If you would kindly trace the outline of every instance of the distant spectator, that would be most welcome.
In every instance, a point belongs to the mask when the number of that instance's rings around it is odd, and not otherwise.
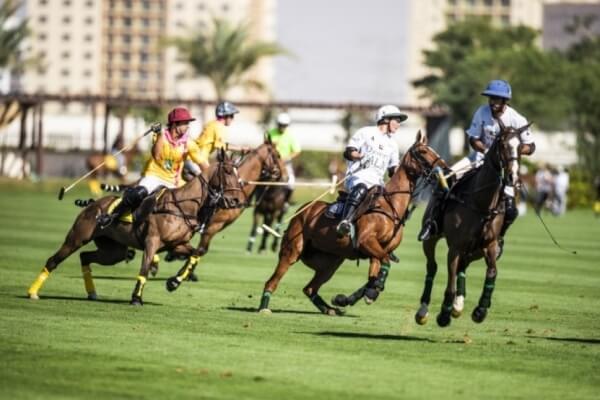
[[[536,213],[539,213],[545,205],[547,201],[550,197],[552,193],[553,189],[553,178],[550,169],[549,165],[545,165],[540,167],[536,173],[535,180],[537,196],[535,206]]]
[[[558,167],[554,176],[553,184],[554,188],[554,196],[552,206],[552,210],[554,214],[558,216],[562,215],[566,212],[567,202],[567,193],[569,186],[569,174],[567,170],[562,167]]]

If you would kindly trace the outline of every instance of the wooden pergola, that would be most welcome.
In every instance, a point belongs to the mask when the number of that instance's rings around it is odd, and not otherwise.
[[[91,135],[92,145],[96,142],[96,129],[97,109],[103,109],[103,152],[108,153],[108,126],[110,114],[120,108],[165,107],[179,105],[202,108],[216,105],[217,100],[170,98],[156,98],[152,99],[118,96],[55,94],[43,94],[9,93],[0,95],[0,102],[4,103],[7,109],[9,104],[18,103],[20,111],[20,121],[19,150],[25,155],[31,148],[36,150],[36,173],[41,176],[43,169],[43,134],[44,104],[48,102],[71,103],[79,103],[89,105],[91,112]],[[316,109],[333,109],[351,111],[364,111],[376,109],[382,104],[368,103],[352,103],[301,102],[295,101],[261,102],[256,101],[236,101],[236,106],[267,109],[272,108],[289,109],[293,108]],[[427,107],[404,105],[400,109],[408,112],[417,113],[426,117],[428,128],[432,123],[434,128],[438,121],[448,116],[447,110],[441,107]],[[27,129],[27,120],[30,110],[32,114],[32,121],[31,130]],[[125,113],[120,113],[119,118],[122,131],[124,125]],[[31,137],[31,147],[26,146],[28,136]]]

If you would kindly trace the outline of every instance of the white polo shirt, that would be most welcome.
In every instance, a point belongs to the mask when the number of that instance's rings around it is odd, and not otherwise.
[[[468,136],[481,140],[488,149],[498,134],[499,134],[501,129],[497,120],[493,118],[490,105],[482,105],[474,114],[471,125],[466,131]],[[506,127],[519,128],[527,125],[528,121],[514,109],[507,105],[505,110],[500,118]],[[534,142],[530,129],[528,129],[521,133],[520,137],[523,144],[530,144]],[[469,156],[470,161],[479,161],[483,159],[484,154],[479,152],[473,151]]]
[[[359,129],[352,137],[346,147],[355,147],[364,158],[357,161],[348,161],[346,176],[349,176],[346,181],[346,188],[350,191],[357,183],[363,183],[369,188],[375,185],[383,185],[383,179],[388,168],[395,167],[399,164],[399,151],[397,143],[393,140],[390,134],[382,133],[377,126],[370,126]],[[362,164],[364,168],[359,167]]]

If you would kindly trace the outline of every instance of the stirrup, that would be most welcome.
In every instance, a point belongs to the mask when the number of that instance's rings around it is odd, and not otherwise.
[[[110,226],[113,222],[115,218],[114,218],[112,214],[100,214],[96,219],[97,223],[100,228],[100,229],[104,229]]]
[[[341,236],[346,236],[351,232],[352,226],[351,222],[349,220],[345,219],[344,219],[337,225],[336,230],[337,234]]]
[[[432,237],[435,232],[435,222],[427,222],[423,227],[420,232],[418,236],[418,240],[420,241],[424,241],[428,240]]]

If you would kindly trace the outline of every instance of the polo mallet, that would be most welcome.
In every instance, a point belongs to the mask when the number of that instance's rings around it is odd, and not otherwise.
[[[162,127],[161,123],[157,122],[152,124],[150,128],[145,132],[139,136],[131,143],[125,146],[117,152],[112,155],[117,156],[123,152],[128,150],[134,146],[139,141],[150,133],[152,132],[159,133]],[[58,195],[58,199],[62,200],[65,194],[80,182],[86,178],[105,165],[106,161],[103,162],[68,186],[69,187],[61,187]]]

